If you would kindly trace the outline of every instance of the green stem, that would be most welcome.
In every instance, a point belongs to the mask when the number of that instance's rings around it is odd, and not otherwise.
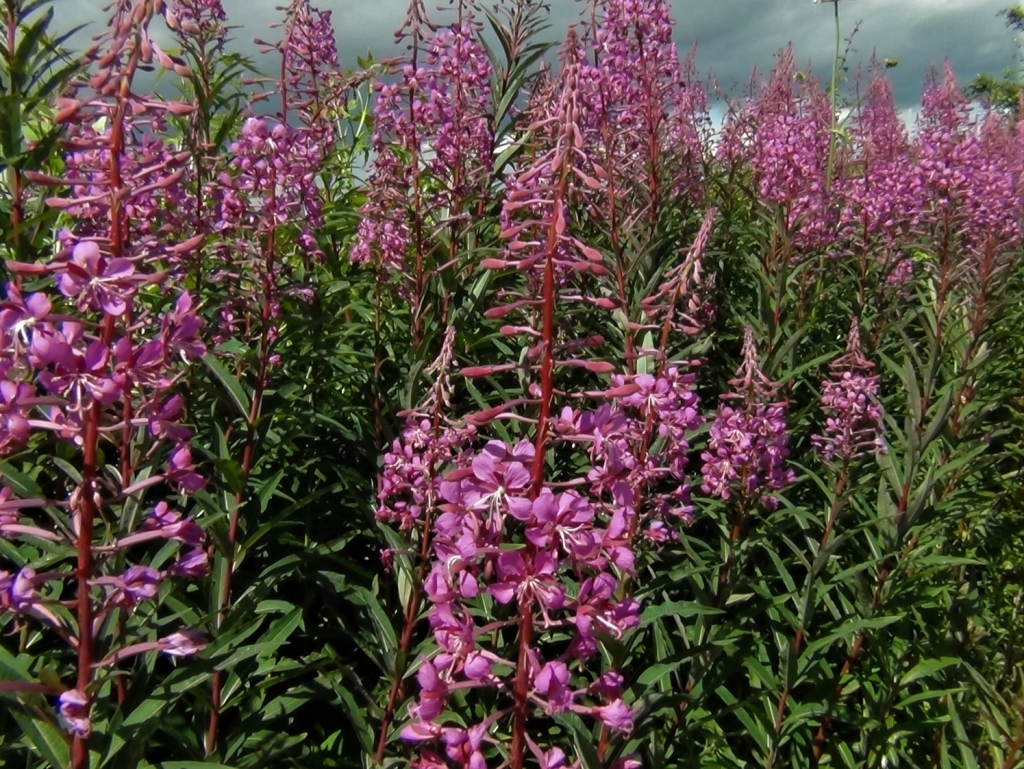
[[[831,107],[830,120],[829,147],[826,176],[826,192],[830,192],[833,177],[837,121],[837,98],[839,67],[841,55],[841,30],[838,6],[839,0],[832,0],[834,8],[835,42],[835,49],[830,86],[830,99]]]

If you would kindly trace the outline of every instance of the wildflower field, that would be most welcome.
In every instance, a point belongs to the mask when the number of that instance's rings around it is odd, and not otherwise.
[[[898,113],[882,62],[856,69],[839,54],[828,83],[797,69],[792,50],[730,101],[724,124],[711,120],[712,89],[675,45],[667,0],[587,0],[571,30],[553,29],[537,0],[455,0],[439,11],[413,0],[398,33],[407,55],[342,71],[330,14],[291,0],[264,44],[276,69],[268,78],[236,50],[220,0],[113,0],[106,29],[83,57],[71,54],[53,1],[0,0],[0,247],[0,767],[154,769],[391,767],[489,769],[690,769],[694,767],[1024,767],[1024,494],[1020,489],[1024,448],[1024,130],[1015,111],[969,102],[948,65],[925,75],[919,117],[908,127]]]

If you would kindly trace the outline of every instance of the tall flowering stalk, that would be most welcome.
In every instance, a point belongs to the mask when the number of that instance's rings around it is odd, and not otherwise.
[[[520,268],[536,273],[543,296],[537,300],[540,346],[534,367],[540,380],[530,400],[538,406],[534,439],[510,445],[494,440],[455,463],[440,488],[442,514],[435,518],[431,547],[436,561],[424,586],[432,607],[428,615],[441,652],[434,659],[421,661],[418,677],[421,688],[418,704],[410,710],[416,719],[402,730],[404,739],[444,743],[447,757],[462,766],[479,766],[498,721],[509,720],[509,740],[502,751],[512,767],[522,767],[528,750],[553,761],[560,750],[540,747],[527,736],[527,720],[538,705],[550,713],[572,710],[594,714],[620,728],[629,727],[629,711],[614,694],[616,684],[610,682],[608,705],[583,705],[575,702],[587,692],[571,688],[569,660],[590,657],[596,650],[588,628],[600,615],[608,628],[618,633],[635,621],[635,610],[612,602],[616,579],[610,574],[585,578],[578,602],[567,602],[564,581],[571,574],[600,573],[611,567],[600,546],[607,533],[597,529],[593,507],[577,493],[553,489],[545,483],[544,458],[550,443],[556,345],[557,262],[566,230],[569,174],[579,152],[575,145],[579,62],[570,58],[563,71],[556,146],[518,180],[536,184],[530,194],[540,218],[527,220],[516,232],[536,232],[543,240],[517,247],[527,251]],[[435,720],[446,708],[449,691],[479,687],[497,689],[507,702],[483,722],[464,729],[443,729]],[[574,614],[584,631],[568,657],[543,660],[540,643],[553,627],[572,624]],[[516,600],[520,617],[491,621],[478,600],[483,593],[502,606]],[[486,424],[517,404],[510,403],[469,419],[470,424]],[[433,765],[440,757],[425,747],[415,765]],[[479,374],[467,368],[466,377]]]
[[[761,84],[759,93],[727,117],[718,151],[719,158],[740,168],[749,167],[758,191],[758,199],[779,213],[783,233],[790,239],[796,252],[791,257],[803,256],[830,243],[835,235],[835,216],[829,193],[828,172],[832,118],[830,101],[816,82],[807,78],[797,79],[792,48],[781,52],[769,79]]]
[[[411,54],[397,83],[377,85],[373,141],[376,155],[368,187],[369,191],[351,258],[356,263],[378,265],[382,278],[410,306],[413,347],[418,348],[424,337],[424,315],[433,301],[447,306],[447,292],[436,280],[455,274],[473,200],[483,198],[490,181],[495,126],[491,126],[490,59],[477,38],[478,28],[468,7],[459,2],[457,21],[442,29],[429,24],[414,1],[400,36],[410,36]],[[441,249],[440,236],[447,235],[447,248]],[[446,310],[442,310],[442,322],[447,324]]]
[[[583,49],[572,32],[563,47],[555,117],[527,108],[535,138],[531,162],[509,176],[503,220],[504,256],[483,261],[484,268],[503,271],[513,267],[522,275],[523,287],[500,290],[504,303],[486,311],[490,318],[522,317],[501,327],[503,336],[524,339],[528,379],[521,397],[467,417],[459,439],[447,427],[430,460],[444,459],[443,481],[435,488],[422,471],[423,460],[405,446],[389,455],[386,468],[409,469],[405,480],[387,486],[406,490],[402,506],[389,503],[386,515],[399,522],[419,518],[437,494],[431,541],[433,564],[423,586],[431,606],[427,616],[440,652],[419,662],[419,700],[409,711],[414,719],[401,730],[404,740],[421,743],[415,766],[436,766],[444,757],[462,767],[480,766],[495,749],[513,767],[523,767],[530,753],[544,767],[566,766],[565,745],[547,745],[532,733],[531,721],[569,711],[597,718],[610,731],[629,732],[632,711],[621,697],[622,675],[591,670],[601,634],[619,637],[638,624],[638,603],[624,591],[634,572],[633,534],[641,529],[652,543],[671,541],[674,528],[691,516],[685,475],[690,435],[701,422],[692,376],[670,366],[661,373],[613,377],[610,389],[570,396],[555,383],[566,372],[613,373],[614,365],[578,356],[601,343],[600,337],[575,340],[563,333],[567,307],[603,307],[585,291],[589,282],[609,274],[574,232],[575,210],[598,174],[586,147],[583,127],[590,118],[583,95]],[[442,718],[455,692],[496,691],[502,703],[482,722],[462,728],[445,728]],[[514,442],[490,440],[480,448],[474,433],[503,420],[528,425],[533,434]],[[571,477],[551,476],[550,456],[585,456],[588,469]],[[491,376],[517,368],[514,363],[463,368],[464,378]],[[489,602],[518,606],[518,616],[488,609]],[[597,399],[595,409],[576,408],[577,398]],[[519,413],[523,406],[536,408],[535,417]],[[571,640],[567,650],[558,639],[567,631]],[[430,436],[426,422],[416,435]]]
[[[1004,268],[1006,256],[1021,242],[1020,216],[1022,203],[1015,196],[1016,182],[1012,162],[1008,162],[1009,138],[997,119],[982,120],[971,113],[970,106],[958,88],[955,76],[948,62],[942,73],[934,73],[923,95],[921,116],[914,147],[916,162],[914,184],[917,195],[915,230],[929,244],[921,255],[928,276],[935,284],[940,337],[948,314],[954,312],[962,294],[976,307],[978,298],[988,292],[992,278]]]
[[[593,40],[595,66],[591,71],[584,71],[595,91],[590,96],[596,106],[595,117],[599,117],[607,165],[621,174],[620,181],[646,197],[642,216],[655,228],[670,191],[665,190],[666,165],[664,160],[670,120],[692,103],[683,94],[679,57],[673,39],[673,26],[668,4],[662,0],[643,3],[630,0],[606,0],[599,4],[601,16]]]
[[[854,149],[849,160],[846,176],[837,181],[842,205],[839,228],[853,258],[857,259],[860,273],[859,300],[862,307],[867,300],[866,291],[872,275],[880,271],[889,283],[904,285],[911,275],[913,264],[907,253],[913,238],[912,226],[916,204],[916,186],[914,182],[914,164],[906,127],[898,115],[891,87],[880,70],[876,70],[870,80],[860,105],[852,131]]]
[[[218,161],[217,155],[232,126],[243,95],[227,75],[238,66],[238,59],[226,50],[228,39],[227,17],[220,0],[171,0],[166,10],[165,21],[179,48],[179,54],[173,57],[161,52],[164,66],[179,75],[194,104],[194,109],[187,115],[187,126],[182,132],[182,145],[188,149],[190,157],[189,172],[184,180],[185,193],[178,206],[187,231],[206,236],[198,247],[175,265],[176,275],[191,278],[191,285],[199,301],[203,302],[204,250],[202,245],[214,230],[218,217],[208,192]],[[219,110],[230,105],[234,108],[228,115],[218,115]]]
[[[863,354],[860,341],[859,321],[854,318],[850,329],[846,354],[831,363],[832,376],[822,383],[821,406],[826,415],[825,433],[813,437],[813,443],[827,463],[846,464],[862,456],[885,451],[884,432],[881,407],[878,401],[878,376],[870,374],[874,366]]]
[[[831,471],[831,486],[826,517],[817,553],[829,552],[840,516],[859,480],[855,472],[859,460],[885,452],[883,416],[878,398],[878,376],[871,373],[875,366],[865,357],[861,347],[859,318],[851,321],[845,354],[834,360],[830,367],[830,377],[823,382],[820,404],[826,420],[823,434],[812,436],[812,442]],[[769,769],[775,765],[779,757],[788,704],[793,694],[793,688],[788,679],[776,703],[770,751],[765,767]],[[798,667],[807,639],[807,630],[812,624],[814,608],[813,601],[804,599],[786,664],[791,668]],[[817,581],[828,563],[819,557],[808,572],[805,580],[804,595],[809,598],[815,594]]]
[[[985,360],[985,338],[993,331],[991,310],[1000,304],[1001,284],[996,275],[1008,275],[1006,257],[1019,245],[1021,209],[1009,155],[1010,135],[998,120],[975,114],[959,89],[953,71],[947,64],[942,73],[933,73],[926,86],[918,128],[913,143],[913,187],[916,198],[911,232],[916,235],[914,257],[929,298],[925,318],[924,346],[929,360],[948,360],[948,368],[940,373],[927,367],[919,374],[908,364],[902,378],[908,394],[908,439],[903,447],[901,474],[890,481],[894,550],[881,561],[874,582],[869,612],[876,613],[883,605],[898,574],[899,548],[917,541],[916,527],[936,476],[947,476],[936,496],[940,505],[964,476],[947,468],[955,456],[972,444],[968,436],[981,425],[975,417],[961,422],[961,415],[971,411],[976,385],[975,370]],[[856,634],[838,670],[826,712],[814,737],[813,756],[823,757],[834,721],[833,707],[845,696],[842,681],[853,672],[868,646],[869,632],[864,628]],[[918,474],[925,474],[926,483],[916,486]],[[949,427],[947,434],[937,426]]]
[[[735,391],[724,395],[711,428],[707,451],[702,453],[702,489],[706,494],[726,500],[734,500],[740,514],[734,526],[735,535],[739,536],[745,514],[759,504],[773,510],[778,502],[770,493],[781,490],[795,481],[795,473],[784,464],[789,454],[785,417],[785,403],[771,403],[780,385],[769,380],[761,371],[752,329],[748,326],[745,330],[742,350],[743,360],[736,377],[729,382]]]
[[[554,404],[564,396],[555,383],[559,371],[582,370],[600,374],[615,371],[612,365],[575,356],[602,344],[601,337],[575,340],[564,337],[566,307],[616,309],[605,292],[628,298],[624,281],[616,281],[603,256],[574,233],[578,214],[609,196],[614,210],[621,205],[612,176],[626,188],[632,167],[661,178],[659,151],[669,135],[664,94],[679,81],[670,68],[676,59],[667,15],[648,17],[636,6],[611,4],[604,43],[642,46],[628,56],[661,56],[643,83],[630,79],[627,60],[618,57],[619,78],[585,63],[585,46],[571,33],[563,47],[561,77],[546,87],[540,82],[523,115],[533,137],[522,160],[507,177],[501,236],[507,243],[503,256],[482,261],[487,270],[518,270],[523,288],[507,284],[497,294],[505,303],[486,312],[489,318],[511,319],[500,330],[507,339],[523,339],[528,378],[523,397],[466,418],[466,426],[482,430],[495,420],[521,420],[532,426],[533,438],[511,444],[492,440],[480,453],[445,428],[441,455],[448,469],[440,489],[442,512],[430,532],[435,565],[425,585],[429,599],[455,616],[478,616],[476,598],[490,579],[513,588],[486,589],[501,604],[519,598],[519,620],[502,624],[510,638],[484,653],[495,664],[502,657],[514,671],[504,683],[493,675],[478,681],[479,665],[451,665],[446,655],[420,667],[421,701],[412,711],[420,718],[401,732],[407,740],[446,742],[448,757],[464,766],[482,759],[499,723],[508,718],[507,756],[512,766],[521,766],[531,750],[545,767],[566,759],[560,747],[542,747],[529,737],[527,724],[539,703],[549,715],[567,709],[604,714],[577,704],[585,690],[570,691],[568,659],[545,663],[541,656],[562,611],[584,616],[610,611],[602,603],[616,596],[622,607],[636,606],[624,591],[633,569],[633,539],[641,530],[650,542],[665,544],[692,515],[685,475],[689,449],[688,437],[701,423],[692,375],[662,361],[658,375],[628,373],[613,380],[611,390],[586,394],[605,403],[592,411]],[[423,471],[424,456],[409,450],[430,431],[424,421],[387,458],[385,479],[404,467],[405,480],[387,488],[407,490],[401,504],[390,503],[383,514],[407,529],[429,509],[434,484]],[[505,692],[510,704],[477,729],[455,735],[434,724],[447,691],[487,684]],[[674,332],[676,308],[688,300],[691,281],[700,282],[699,263],[714,215],[704,225],[684,270],[665,281],[662,293],[644,311]],[[548,481],[546,455],[572,451],[586,455],[591,471],[573,480]],[[643,129],[643,142],[630,152],[613,143],[614,122],[625,115]],[[590,659],[597,649],[590,620],[580,621],[570,658]],[[607,729],[628,727],[625,706],[618,703],[609,689]],[[478,378],[516,369],[515,363],[463,368],[465,377]],[[437,606],[429,613],[437,641],[449,652],[450,619],[438,630]],[[625,613],[605,627],[617,636],[635,624],[634,608]],[[645,219],[661,206],[657,201],[641,209],[626,211],[626,221]],[[461,480],[472,472],[472,485],[495,483],[494,494],[467,490]],[[573,583],[585,585],[576,603],[567,602]],[[485,635],[469,629],[459,634],[481,645]],[[432,750],[423,749],[423,766],[439,758]],[[536,406],[537,417],[517,414],[524,405]],[[500,553],[520,541],[514,559]],[[452,566],[450,553],[460,552],[461,565]],[[618,253],[621,278],[629,268]],[[550,114],[550,100],[558,100],[557,115]],[[526,525],[526,541],[519,540],[519,526]],[[493,475],[482,466],[497,463]]]
[[[161,295],[162,267],[192,245],[168,240],[158,224],[174,207],[183,159],[153,137],[167,113],[186,114],[189,106],[138,97],[131,90],[137,69],[161,57],[147,27],[162,3],[122,0],[114,5],[108,31],[88,54],[95,66],[90,81],[61,103],[58,120],[70,125],[65,179],[34,175],[35,182],[71,189],[71,197],[52,197],[49,204],[64,210],[68,227],[60,234],[60,250],[48,264],[8,263],[8,269],[33,283],[30,293],[9,285],[0,316],[0,372],[8,434],[2,451],[11,454],[36,433],[70,444],[78,454],[77,469],[35,498],[14,498],[20,483],[6,479],[0,536],[52,543],[67,549],[42,572],[25,562],[16,574],[2,573],[4,608],[46,626],[61,636],[76,656],[75,681],[59,696],[59,714],[72,739],[71,764],[76,769],[89,766],[89,740],[97,697],[111,679],[101,672],[131,657],[154,649],[177,657],[193,654],[205,645],[193,628],[153,640],[151,631],[126,630],[126,621],[138,606],[157,597],[160,584],[168,578],[201,576],[209,572],[202,530],[162,498],[142,520],[136,518],[147,492],[188,495],[204,484],[191,459],[189,429],[181,425],[184,402],[175,391],[186,365],[205,352],[197,336],[201,326],[186,292]],[[170,565],[131,564],[143,543],[169,539],[191,548]],[[56,583],[73,582],[74,601],[57,600]],[[120,700],[125,692],[116,672],[113,676]]]
[[[712,594],[712,608],[719,609],[725,604],[738,543],[745,536],[750,520],[760,506],[773,511],[779,502],[770,492],[781,490],[795,481],[795,473],[784,464],[789,454],[784,402],[772,402],[781,384],[770,380],[762,373],[752,329],[748,325],[744,331],[741,362],[734,379],[728,380],[734,391],[723,395],[709,432],[707,447],[701,454],[702,492],[729,503],[729,534],[727,555],[718,572],[717,583]],[[692,692],[707,669],[707,662],[699,659],[692,667],[683,689],[686,694]],[[705,645],[717,617],[709,614],[699,625],[698,644]],[[674,734],[690,704],[684,699],[677,706],[675,719],[670,736]]]
[[[288,123],[291,110],[298,113],[301,125],[307,134],[308,143],[322,151],[328,150],[337,141],[334,118],[345,90],[339,63],[331,12],[317,9],[306,0],[293,0],[286,9],[284,21],[285,35],[275,47],[281,57],[280,93],[281,99],[281,121]]]
[[[436,378],[426,400],[408,415],[401,436],[394,441],[390,452],[385,453],[378,483],[376,520],[394,526],[407,544],[409,556],[389,549],[382,552],[383,561],[389,569],[401,570],[410,561],[408,572],[412,577],[409,594],[401,596],[404,608],[396,665],[378,736],[375,757],[379,764],[384,758],[395,712],[404,693],[405,659],[412,647],[423,594],[423,587],[428,575],[435,517],[438,513],[443,473],[445,469],[467,457],[466,448],[476,435],[473,425],[455,425],[445,418],[445,410],[450,409],[451,375],[457,330],[449,325],[439,359],[425,371]]]
[[[396,522],[410,549],[417,552],[412,568],[413,594],[404,600],[399,655],[383,717],[376,752],[378,760],[383,757],[395,710],[404,694],[405,658],[413,644],[420,603],[420,588],[427,573],[435,502],[431,490],[439,481],[441,469],[463,441],[443,417],[448,404],[446,391],[456,334],[449,309],[457,275],[468,276],[475,266],[467,235],[475,224],[470,214],[479,212],[491,181],[494,127],[491,123],[490,60],[479,39],[470,4],[459,2],[454,23],[442,27],[428,22],[423,4],[413,1],[397,39],[409,39],[411,52],[396,83],[376,85],[373,143],[375,156],[351,260],[375,267],[375,326],[380,334],[382,313],[393,297],[408,308],[413,357],[429,359],[430,319],[446,330],[438,357],[426,369],[437,377],[426,398],[412,412],[401,439],[394,443],[381,478],[379,520]],[[400,499],[411,481],[418,490],[410,507]],[[374,377],[379,381],[383,355],[378,349]]]
[[[336,138],[327,109],[335,100],[338,64],[329,14],[323,14],[301,0],[286,7],[285,36],[278,49],[282,57],[282,108],[277,119],[249,116],[243,123],[239,134],[229,146],[226,161],[204,195],[217,206],[216,239],[209,247],[222,259],[211,275],[218,292],[220,323],[215,339],[222,343],[242,336],[256,343],[233,361],[234,375],[249,381],[252,393],[240,407],[245,411],[240,460],[241,486],[235,492],[227,533],[228,548],[216,606],[217,625],[221,624],[231,606],[233,574],[243,511],[249,499],[248,485],[260,452],[258,424],[264,416],[265,399],[281,359],[276,350],[281,332],[283,301],[291,296],[307,302],[313,299],[312,289],[299,283],[294,276],[300,267],[308,268],[324,258],[316,239],[316,230],[323,225],[321,192],[317,179]],[[206,738],[207,756],[216,750],[222,701],[223,673],[219,671],[213,676],[211,712]],[[289,108],[299,114],[294,126],[289,121]]]
[[[852,145],[845,174],[834,183],[839,197],[839,242],[845,247],[843,255],[856,259],[859,271],[858,304],[863,308],[868,300],[867,290],[878,274],[884,276],[888,284],[905,285],[912,273],[913,264],[907,253],[912,236],[911,228],[915,203],[913,160],[909,151],[909,138],[906,127],[898,115],[891,88],[881,70],[876,70],[869,81],[851,129]]]
[[[684,82],[673,36],[673,24],[667,4],[613,0],[592,3],[592,35],[582,42],[593,50],[593,63],[585,63],[581,72],[581,98],[585,107],[581,119],[582,140],[595,165],[583,188],[587,218],[604,236],[606,248],[593,248],[587,256],[602,264],[609,274],[600,292],[604,303],[613,305],[631,321],[625,332],[625,358],[630,371],[634,371],[639,355],[637,348],[638,316],[637,295],[642,293],[653,255],[664,235],[667,215],[686,210],[693,197],[693,183],[699,175],[698,127],[704,94],[699,84]]]

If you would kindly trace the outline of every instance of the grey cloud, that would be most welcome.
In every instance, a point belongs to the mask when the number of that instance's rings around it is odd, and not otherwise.
[[[867,64],[874,52],[880,58],[898,59],[901,65],[889,73],[900,105],[909,108],[918,102],[926,71],[948,57],[963,83],[979,72],[1001,73],[1015,63],[1014,39],[997,13],[1009,0],[841,0],[839,7],[844,38],[861,22],[850,57],[851,69]],[[808,0],[672,0],[678,46],[685,52],[695,41],[698,46],[697,64],[702,73],[713,72],[725,89],[745,86],[752,68],[769,71],[777,52],[792,41],[798,66],[809,67],[823,80],[830,74],[834,43],[833,8],[830,2],[815,4]],[[332,11],[343,65],[354,66],[356,57],[371,50],[378,59],[402,53],[393,43],[393,33],[404,17],[407,0],[313,0],[318,7]],[[234,33],[238,48],[255,54],[254,35],[271,41],[281,33],[268,27],[279,15],[276,8],[283,0],[223,0],[231,22],[240,26]],[[90,21],[90,34],[102,30],[104,0],[53,0],[59,24],[66,27]],[[580,5],[572,0],[553,0],[551,38],[559,39],[568,25],[577,19]],[[84,46],[88,36],[79,36]]]

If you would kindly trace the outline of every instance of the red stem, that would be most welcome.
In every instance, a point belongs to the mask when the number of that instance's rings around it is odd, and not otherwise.
[[[555,259],[558,241],[557,223],[560,207],[564,205],[568,186],[568,162],[563,160],[560,180],[553,203],[553,210],[548,229],[543,287],[543,330],[542,335],[543,355],[540,366],[541,382],[540,410],[534,446],[535,452],[531,473],[531,498],[536,498],[543,488],[546,445],[554,389],[553,384],[556,288],[555,277]],[[513,721],[510,769],[523,769],[527,745],[526,736],[526,721],[528,713],[529,678],[529,650],[533,632],[533,620],[532,601],[526,600],[520,607],[520,612],[517,666],[513,692]],[[528,545],[524,553],[527,572],[532,569],[534,548]]]
[[[19,244],[20,236],[19,230],[23,220],[23,203],[22,199],[23,181],[19,169],[10,165],[9,183],[11,194],[11,207],[10,216],[13,233],[12,238],[16,251]],[[17,48],[17,31],[18,27],[17,4],[11,0],[8,4],[6,37],[8,60],[8,72],[14,71],[14,59]],[[10,84],[11,95],[17,97],[16,88],[12,77]],[[20,288],[20,275],[16,279]]]
[[[382,721],[375,756],[376,764],[382,763],[386,750],[388,733],[399,701],[402,696],[404,676],[407,665],[405,658],[412,646],[413,632],[419,612],[422,585],[426,576],[432,527],[433,506],[427,504],[421,529],[419,560],[417,583],[413,586],[409,602],[403,618],[403,625],[394,677]],[[435,413],[435,432],[439,429],[440,405]],[[428,477],[433,478],[433,462],[428,470]]]
[[[99,434],[100,404],[93,402],[85,425],[84,444],[84,454],[78,526],[76,579],[77,583],[77,617],[79,629],[78,646],[78,664],[76,688],[91,698],[89,691],[92,681],[93,650],[92,623],[93,617],[91,596],[89,583],[93,569],[92,550],[93,524],[98,512],[94,498],[94,485],[97,469],[97,446]],[[89,769],[88,737],[76,736],[72,744],[72,769]],[[107,327],[111,327],[112,316],[108,316]]]
[[[838,676],[836,685],[830,697],[829,708],[822,720],[814,739],[812,753],[815,766],[824,755],[825,745],[832,721],[832,710],[842,696],[843,688],[842,680],[850,673],[858,660],[866,638],[867,630],[861,630],[856,637]],[[882,566],[877,577],[870,610],[872,615],[880,605],[893,563],[891,556]],[[894,521],[898,537],[909,500],[911,479],[908,477],[901,492]]]
[[[521,616],[519,624],[519,642],[516,678],[514,684],[513,729],[512,734],[511,769],[521,769],[524,765],[526,745],[526,722],[528,706],[529,682],[529,647],[532,639],[533,623],[532,606],[521,606]]]
[[[78,650],[76,687],[91,701],[90,687],[93,681],[93,609],[89,582],[92,576],[93,566],[92,546],[94,522],[99,513],[95,497],[98,466],[98,446],[101,411],[98,403],[90,403],[83,439],[83,462],[79,521],[78,519],[76,576],[77,586],[76,610],[78,625]],[[116,98],[116,106],[111,117],[111,128],[109,172],[110,205],[109,218],[110,252],[111,258],[119,258],[125,253],[125,223],[122,217],[122,192],[124,188],[120,162],[124,147],[124,121],[132,77],[139,60],[141,48],[137,41],[122,73]],[[76,736],[72,742],[72,769],[88,769],[90,762],[88,737]],[[103,344],[109,347],[114,337],[115,317],[106,313],[101,337]]]
[[[1020,727],[1015,737],[1008,747],[1006,758],[1001,765],[1001,769],[1012,769],[1016,764],[1017,756],[1024,745],[1024,703],[1018,704],[1018,708],[1020,720]]]
[[[829,514],[819,546],[818,553],[823,552],[829,543],[842,507],[842,497],[847,480],[849,466],[845,460],[837,481]],[[785,708],[791,693],[788,683],[779,698],[777,705],[774,722],[774,740],[771,751],[766,763],[766,769],[774,767],[779,745],[779,739],[784,724]],[[794,633],[792,662],[796,665],[802,651],[802,646],[805,635],[805,627],[808,617],[801,617],[801,624]],[[815,579],[817,575],[812,572],[810,576],[811,580]],[[810,582],[807,589],[811,589]]]
[[[242,487],[234,496],[234,506],[229,520],[228,543],[224,578],[220,591],[216,621],[218,628],[230,604],[232,580],[241,510],[246,498],[246,493],[254,462],[257,436],[256,425],[262,406],[262,401],[269,378],[268,373],[271,343],[269,330],[272,319],[272,306],[276,287],[273,280],[276,251],[276,226],[272,224],[267,236],[263,282],[263,295],[260,315],[261,323],[259,366],[247,420],[247,434],[241,463]],[[212,679],[211,710],[205,745],[206,755],[210,755],[216,750],[222,702],[224,671],[216,671]],[[276,175],[272,172],[268,183],[273,209],[276,196]]]

